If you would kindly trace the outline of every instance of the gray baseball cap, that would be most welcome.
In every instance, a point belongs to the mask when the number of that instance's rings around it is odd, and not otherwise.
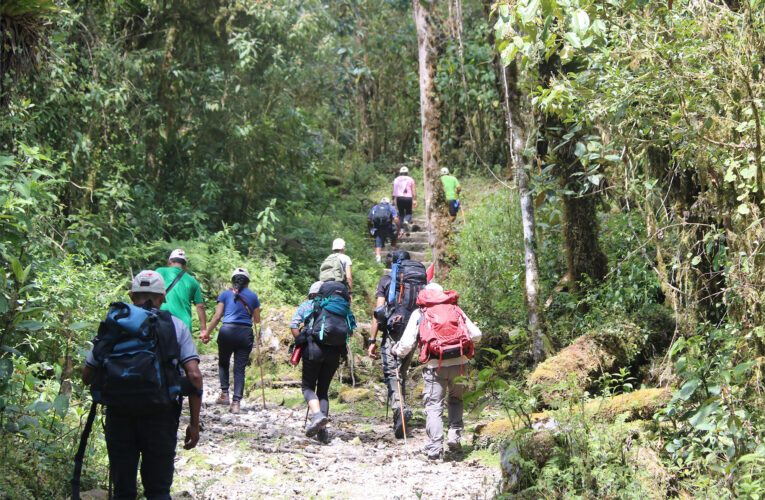
[[[142,293],[165,294],[166,289],[163,277],[157,272],[150,270],[143,270],[134,277],[131,287],[131,292]]]
[[[309,291],[309,295],[316,294],[318,294],[323,282],[319,281],[316,281],[310,286]]]

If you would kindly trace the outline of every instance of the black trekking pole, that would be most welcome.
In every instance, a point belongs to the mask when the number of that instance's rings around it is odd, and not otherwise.
[[[97,403],[93,402],[91,406],[81,438],[77,452],[74,459],[74,469],[71,481],[72,491],[72,500],[80,500],[80,481],[85,451],[87,446],[87,442],[97,411]]]

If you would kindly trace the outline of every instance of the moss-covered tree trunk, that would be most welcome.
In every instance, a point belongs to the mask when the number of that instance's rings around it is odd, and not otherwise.
[[[414,14],[418,38],[418,48],[422,149],[426,216],[429,222],[428,239],[436,267],[436,276],[444,276],[448,271],[448,264],[445,259],[448,237],[451,232],[451,222],[447,210],[443,188],[440,178],[441,128],[441,114],[438,90],[435,79],[438,60],[438,52],[433,15],[437,0],[413,0]]]
[[[607,273],[607,257],[601,249],[599,239],[599,223],[597,215],[597,206],[601,197],[593,186],[583,184],[581,173],[583,168],[575,153],[577,137],[569,138],[569,130],[565,123],[552,115],[540,119],[543,139],[537,145],[538,157],[556,165],[554,172],[559,180],[564,217],[564,242],[568,275],[572,286],[576,289],[580,281],[586,276],[595,281],[601,281]],[[552,56],[549,60],[539,66],[540,81],[543,87],[548,87],[556,75],[570,69],[562,66],[558,56]]]

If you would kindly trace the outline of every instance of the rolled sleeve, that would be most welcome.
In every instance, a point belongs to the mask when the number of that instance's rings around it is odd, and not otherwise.
[[[181,366],[187,362],[195,359],[198,361],[200,359],[188,328],[183,321],[175,317],[172,318],[175,329],[176,336],[179,347]]]
[[[198,283],[194,283],[196,284],[194,292],[193,299],[194,304],[199,304],[204,302],[203,299],[200,286]]]
[[[466,325],[470,334],[472,340],[476,340],[481,338],[482,334],[481,330],[466,316],[465,317]]]

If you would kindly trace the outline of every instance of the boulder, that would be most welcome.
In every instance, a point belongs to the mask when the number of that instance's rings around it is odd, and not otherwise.
[[[585,415],[606,420],[612,422],[622,415],[626,415],[625,421],[650,420],[654,413],[664,406],[671,397],[671,390],[667,388],[647,388],[607,398],[595,399],[584,405]],[[473,442],[476,447],[485,447],[494,443],[500,443],[513,437],[516,432],[526,427],[526,423],[517,418],[511,419],[500,419],[476,426],[473,438]],[[533,430],[556,430],[558,426],[550,411],[530,415]],[[572,410],[577,411],[581,407],[575,406]]]
[[[347,386],[342,386],[338,392],[338,400],[342,403],[351,403],[370,398],[373,396],[373,391],[367,387],[357,387],[355,388]]]
[[[604,325],[598,331],[581,336],[570,345],[538,365],[527,379],[528,386],[538,393],[541,401],[548,405],[554,405],[573,393],[581,393],[591,388],[595,382],[603,373],[612,372],[628,364],[644,346],[645,335],[641,328],[629,321],[619,325],[613,324]]]

